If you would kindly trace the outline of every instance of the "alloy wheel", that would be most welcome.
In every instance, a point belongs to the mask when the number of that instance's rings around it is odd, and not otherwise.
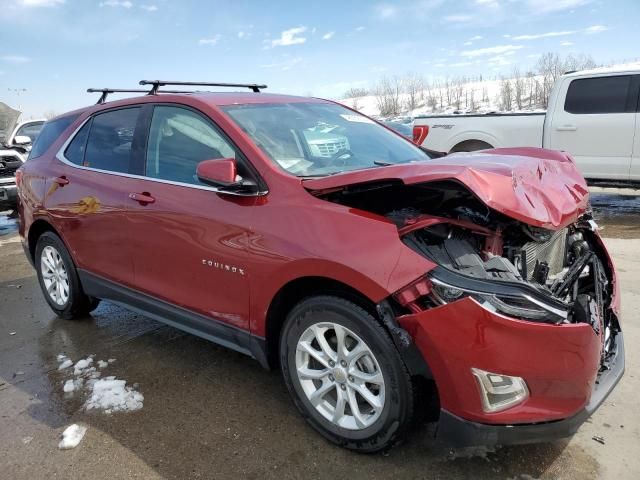
[[[52,301],[57,305],[64,306],[69,299],[70,286],[67,271],[62,258],[59,252],[54,246],[48,245],[42,251],[40,259],[40,265],[42,277],[46,292]]]
[[[322,416],[336,426],[351,430],[362,430],[372,425],[381,415],[385,402],[385,382],[379,364],[369,346],[352,331],[339,324],[326,322],[312,325],[304,331],[298,341],[296,352],[296,367],[298,380],[308,400]]]

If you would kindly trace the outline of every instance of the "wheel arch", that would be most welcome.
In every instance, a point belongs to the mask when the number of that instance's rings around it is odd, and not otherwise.
[[[377,318],[376,303],[358,290],[340,281],[328,277],[318,276],[306,276],[291,280],[282,286],[275,295],[269,305],[265,319],[265,337],[266,353],[270,368],[275,368],[278,364],[278,349],[281,330],[288,314],[294,306],[304,299],[314,296],[323,295],[335,296],[350,301],[364,309],[373,316]]]
[[[35,260],[35,252],[38,239],[42,234],[49,231],[57,235],[61,240],[66,245],[60,234],[51,223],[44,219],[36,219],[30,226],[27,235],[27,243],[30,259],[33,263]]]

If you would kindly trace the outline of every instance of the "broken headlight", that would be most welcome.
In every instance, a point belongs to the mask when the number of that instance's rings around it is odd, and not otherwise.
[[[454,285],[451,279],[443,280],[432,274],[430,278],[431,284],[431,298],[438,304],[450,303],[465,297],[470,297],[476,300],[480,305],[489,310],[511,317],[534,321],[552,323],[560,323],[567,319],[567,310],[558,305],[554,305],[534,296],[531,292],[521,291],[512,285],[508,285],[503,288],[495,282],[490,282],[475,280],[471,282],[460,282]]]

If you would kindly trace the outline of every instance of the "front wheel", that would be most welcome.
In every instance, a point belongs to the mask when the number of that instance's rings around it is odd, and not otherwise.
[[[73,319],[85,316],[98,306],[99,300],[86,295],[82,289],[75,266],[62,240],[52,232],[45,232],[38,239],[36,246],[35,265],[40,286],[47,302],[52,309],[60,318]]]
[[[413,392],[410,378],[397,350],[386,331],[373,316],[357,305],[337,297],[321,296],[302,301],[289,314],[281,336],[280,361],[284,379],[296,405],[308,422],[327,439],[347,448],[364,452],[375,452],[392,446],[407,430],[413,407]]]

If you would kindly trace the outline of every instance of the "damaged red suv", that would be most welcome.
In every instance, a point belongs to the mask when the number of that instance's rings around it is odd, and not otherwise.
[[[330,101],[259,93],[260,85],[245,85],[248,93],[163,93],[164,82],[154,81],[149,95],[95,105],[48,121],[18,175],[22,239],[26,254],[34,265],[46,300],[57,315],[68,319],[86,316],[103,298],[251,356],[268,368],[279,367],[295,404],[309,424],[329,440],[347,448],[370,452],[386,448],[402,438],[417,417],[438,420],[437,436],[454,446],[541,442],[573,434],[612,390],[624,372],[623,340],[619,320],[619,292],[614,266],[589,214],[587,186],[568,154],[534,148],[489,150],[444,156],[427,151],[358,112]]]

